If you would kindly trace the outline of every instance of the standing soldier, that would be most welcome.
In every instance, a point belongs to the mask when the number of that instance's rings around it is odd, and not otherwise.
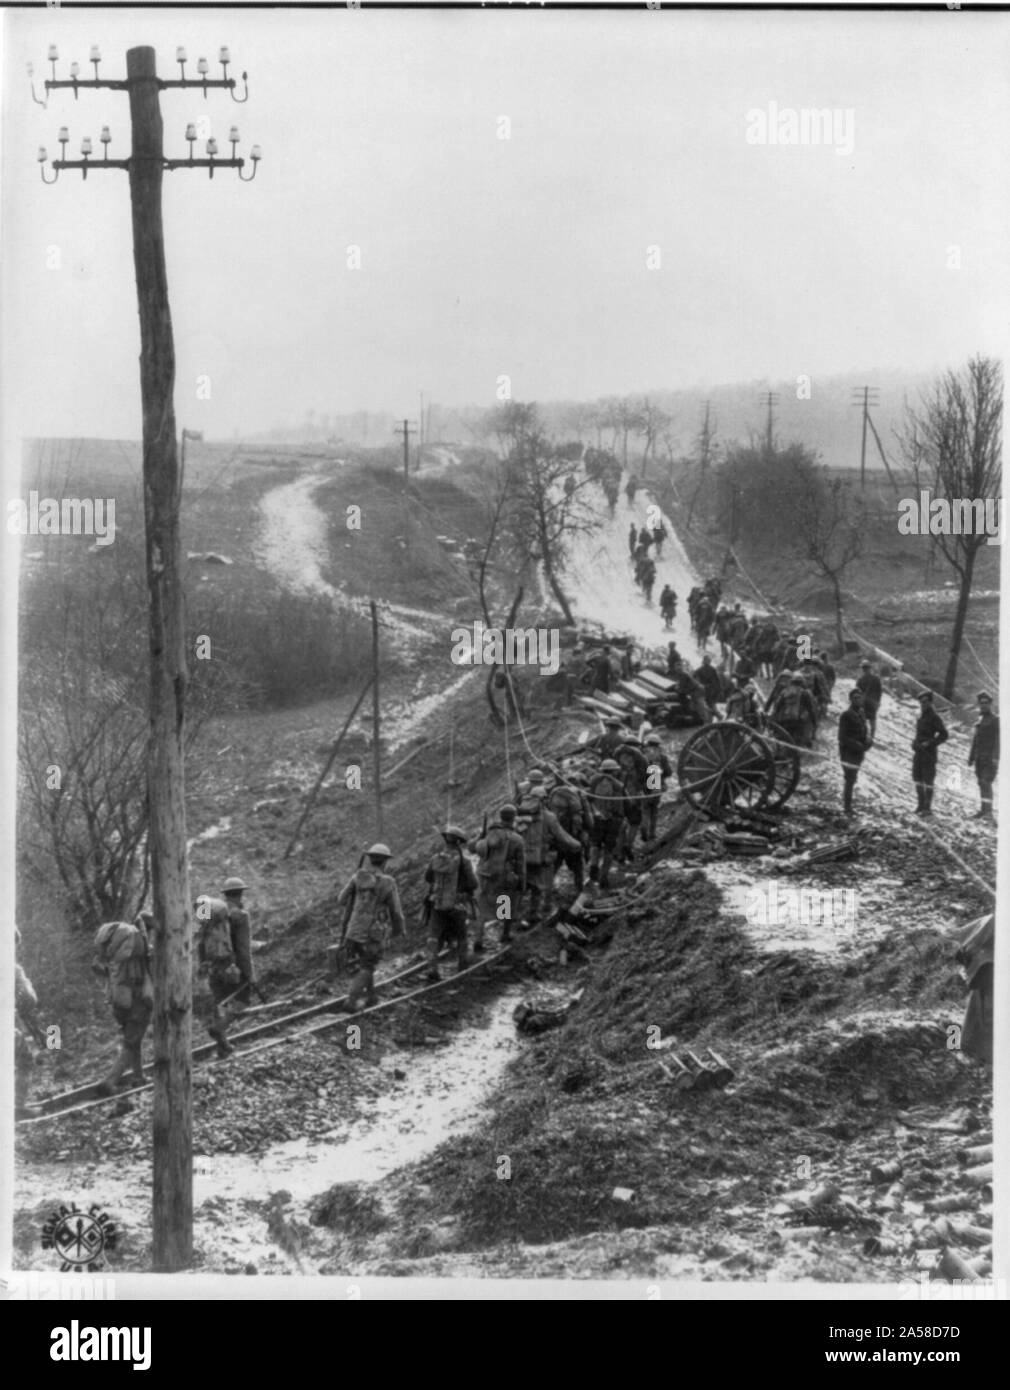
[[[587,746],[595,751],[603,758],[612,757],[624,741],[624,726],[622,721],[617,715],[606,715],[602,721],[605,727],[605,732],[589,741]]]
[[[426,911],[430,910],[428,943],[429,965],[427,979],[439,980],[438,955],[443,945],[456,946],[458,959],[457,972],[464,971],[469,959],[467,933],[467,918],[475,914],[474,896],[478,887],[477,878],[471,863],[462,851],[468,837],[458,826],[450,825],[442,832],[444,847],[435,852],[425,871],[424,880],[430,886],[425,902]]]
[[[843,810],[846,817],[852,814],[852,800],[859,769],[865,754],[872,745],[868,722],[864,714],[862,692],[857,688],[849,692],[849,707],[839,716],[838,733],[839,754],[842,766],[844,783],[843,794]]]
[[[917,793],[917,816],[931,817],[937,765],[937,751],[939,746],[949,738],[948,731],[933,705],[933,691],[925,690],[919,694],[920,714],[915,726],[915,735],[912,743],[913,761],[912,773]]]
[[[638,543],[638,534],[636,525],[633,521],[630,526],[628,540],[630,557],[634,559]]]
[[[517,907],[526,889],[526,861],[523,840],[515,828],[517,809],[507,802],[499,811],[499,817],[476,842],[474,848],[479,858],[477,915],[474,938],[474,951],[479,953],[484,951],[483,936],[485,928],[498,922],[502,923],[500,939],[503,944],[511,940],[513,922],[516,918]]]
[[[648,557],[643,561],[641,582],[647,602],[651,604],[652,600],[652,594],[656,576],[656,567],[655,562]]]
[[[651,530],[644,526],[639,530],[638,539],[638,545],[646,556],[648,551],[654,542],[653,534]]]
[[[863,696],[863,706],[871,737],[875,739],[877,713],[882,697],[882,681],[873,669],[869,660],[864,658],[860,663],[861,673],[855,684]]]
[[[999,756],[999,719],[993,712],[991,696],[982,691],[977,697],[980,717],[974,728],[968,760],[969,766],[974,766],[979,787],[981,807],[972,819],[993,820],[993,785],[996,779]]]
[[[29,1068],[33,1066],[35,1061],[29,1041],[29,1036],[40,1046],[44,1046],[45,1038],[38,1020],[38,998],[32,983],[19,962],[15,966],[15,1118],[23,1118],[28,1112],[27,1103],[29,1084]],[[15,925],[15,937],[16,947],[20,947],[21,937],[19,929]]]
[[[712,656],[707,653],[703,656],[701,665],[694,672],[694,678],[703,688],[706,703],[710,709],[714,711],[716,704],[722,701],[722,684],[718,672],[712,664]]]
[[[642,805],[642,838],[645,843],[655,840],[658,810],[667,779],[673,775],[673,768],[663,749],[659,734],[651,730],[643,739],[643,750],[647,760],[646,793]]]
[[[109,1096],[115,1094],[126,1072],[131,1072],[134,1086],[144,1085],[142,1045],[153,1012],[154,994],[151,967],[152,945],[149,934],[154,924],[152,913],[140,912],[134,923],[112,922],[101,925],[95,936],[95,956],[92,963],[92,971],[105,981],[107,998],[116,1021],[122,1031],[121,1049],[111,1071],[98,1088],[99,1094]]]
[[[590,795],[593,805],[594,823],[591,835],[593,849],[590,867],[590,879],[599,882],[600,888],[608,888],[612,857],[620,838],[624,819],[624,793],[620,765],[612,758],[606,758],[601,763],[598,771],[590,782]]]
[[[636,474],[630,474],[625,490],[629,506],[633,506],[635,496],[639,487],[639,483]]]
[[[668,537],[668,533],[664,523],[660,520],[659,524],[652,528],[652,536],[656,549],[657,557],[661,558],[663,544]]]
[[[405,921],[395,880],[384,869],[392,853],[384,843],[376,843],[366,852],[367,865],[360,865],[338,896],[337,906],[347,908],[341,943],[346,939],[349,949],[349,964],[356,972],[352,978],[345,1005],[350,1013],[357,1012],[363,992],[367,1007],[372,1007],[377,998],[374,986],[374,973],[381,959],[386,942],[387,928],[391,922],[393,934],[405,935]]]

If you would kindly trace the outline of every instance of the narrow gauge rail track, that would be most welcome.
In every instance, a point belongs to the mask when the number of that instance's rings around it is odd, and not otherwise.
[[[252,1056],[289,1042],[311,1036],[387,1009],[450,985],[508,954],[510,947],[505,946],[484,956],[463,970],[404,993],[398,992],[372,1006],[300,1028],[299,1024],[324,1014],[337,1012],[346,1005],[347,995],[329,999],[233,1034],[228,1038],[235,1050],[229,1058],[218,1057],[215,1043],[202,1044],[192,1050],[193,1061],[210,1066]],[[35,1125],[141,1094],[153,1087],[153,1080],[119,1091],[110,1096],[96,1096],[100,1082],[92,1082],[59,1095],[49,1097],[34,1107],[39,1112],[16,1121],[19,1126]],[[418,974],[427,968],[428,962],[422,961],[375,982],[378,993]],[[252,1046],[234,1046],[240,1043],[249,1043],[273,1033],[282,1035]],[[154,1073],[151,1065],[144,1068],[146,1074]]]

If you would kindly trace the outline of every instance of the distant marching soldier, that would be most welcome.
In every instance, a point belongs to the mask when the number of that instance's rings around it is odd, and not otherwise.
[[[668,532],[662,520],[652,530],[652,535],[656,550],[657,557],[661,558],[663,545],[668,536]]]
[[[143,1039],[151,1020],[154,1004],[154,993],[151,969],[153,915],[142,911],[132,923],[116,921],[104,924],[97,931],[94,939],[95,953],[91,970],[105,981],[107,998],[122,1035],[120,1051],[108,1076],[98,1088],[100,1095],[115,1095],[125,1073],[131,1072],[133,1085],[144,1085],[142,1053]]]
[[[629,529],[628,541],[630,558],[634,559],[636,550],[638,545],[638,531],[635,523],[632,522]]]
[[[673,775],[673,768],[662,747],[660,735],[655,731],[650,731],[643,740],[643,751],[647,760],[646,794],[642,803],[642,840],[648,844],[655,839],[659,805],[667,779]]]
[[[429,886],[426,907],[430,909],[428,947],[429,967],[426,978],[439,980],[438,955],[443,946],[455,947],[458,961],[457,970],[463,972],[469,961],[467,923],[470,916],[476,915],[474,899],[479,884],[470,859],[462,851],[468,840],[465,832],[455,825],[450,825],[441,833],[445,845],[433,855],[425,871],[424,880]]]
[[[500,808],[498,818],[476,842],[474,848],[479,860],[477,914],[474,937],[474,952],[484,951],[484,931],[490,925],[501,923],[500,939],[503,944],[511,940],[513,923],[517,917],[517,908],[526,889],[526,858],[522,836],[515,829],[517,810],[515,805],[507,803]]]
[[[670,585],[666,583],[661,592],[659,602],[660,612],[666,628],[670,629],[676,616],[677,598],[676,594]]]
[[[993,785],[996,780],[999,757],[999,718],[993,713],[991,696],[985,692],[980,692],[977,697],[980,717],[974,728],[968,760],[969,766],[974,766],[979,787],[981,807],[972,819],[993,820]]]
[[[367,1007],[371,1007],[377,999],[374,983],[374,973],[382,958],[388,933],[405,935],[405,922],[395,879],[384,871],[392,852],[385,843],[376,843],[366,852],[367,863],[358,867],[338,896],[337,907],[347,909],[341,944],[348,943],[350,965],[354,971],[347,997],[346,1008],[353,1013],[359,1009],[363,993]]]
[[[625,491],[629,506],[633,506],[636,493],[639,487],[639,482],[636,475],[631,474],[626,485]]]
[[[656,566],[654,560],[648,557],[643,561],[641,583],[647,602],[651,604],[652,600],[652,593],[656,578]]]
[[[864,711],[863,694],[857,687],[849,693],[849,707],[839,716],[838,733],[839,754],[843,772],[843,810],[846,817],[853,813],[852,803],[854,790],[860,766],[873,741]]]
[[[33,1039],[39,1046],[45,1046],[45,1038],[38,1020],[38,998],[32,983],[20,963],[15,962],[15,1118],[23,1118],[28,1112],[27,1105],[30,1075],[29,1069],[34,1066],[35,1061],[29,1039]],[[15,946],[20,948],[21,936],[19,929],[15,925]]]
[[[919,694],[920,714],[917,720],[912,744],[913,754],[912,774],[917,794],[917,814],[925,818],[932,816],[932,805],[937,766],[938,747],[950,737],[947,730],[933,704],[933,691],[925,690]]]
[[[868,723],[871,737],[875,738],[877,713],[882,699],[883,688],[880,676],[873,669],[869,660],[864,658],[860,663],[861,673],[855,684],[863,696],[864,713]]]
[[[593,846],[590,868],[590,880],[598,881],[601,888],[609,888],[609,876],[613,855],[621,837],[625,810],[624,789],[620,765],[612,758],[605,758],[590,782],[589,791],[593,806],[594,823],[590,838]]]
[[[207,1032],[216,1043],[219,1056],[228,1056],[233,1050],[226,1037],[231,1012],[225,1009],[225,1004],[247,1000],[253,980],[250,915],[241,902],[246,886],[240,878],[231,877],[225,880],[222,899],[203,894],[197,899],[196,914],[199,925],[198,947],[198,974],[207,979],[212,1001]]]
[[[639,532],[638,537],[638,544],[645,554],[647,555],[650,548],[654,542],[653,532],[644,525]]]

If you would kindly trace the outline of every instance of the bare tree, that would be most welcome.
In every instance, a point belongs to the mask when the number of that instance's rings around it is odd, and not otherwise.
[[[496,410],[489,429],[502,441],[509,478],[510,502],[503,519],[502,535],[509,540],[511,557],[522,573],[526,562],[541,563],[546,581],[568,624],[575,622],[559,576],[565,565],[567,543],[574,534],[590,531],[599,524],[595,513],[582,495],[591,480],[573,475],[570,445],[552,443],[542,430],[535,405],[511,402]]]
[[[835,613],[835,634],[838,655],[845,650],[843,623],[844,606],[843,588],[846,571],[862,552],[867,526],[865,503],[842,479],[829,477],[827,470],[798,465],[795,469],[796,489],[795,494],[799,524],[799,545],[802,556],[812,570],[827,581],[832,591]]]
[[[976,509],[999,496],[1001,485],[1003,382],[1002,366],[997,360],[976,355],[960,372],[948,371],[940,377],[918,407],[908,407],[901,443],[919,488],[933,491],[932,501],[943,500],[952,511],[956,502]],[[988,542],[984,527],[975,525],[956,534],[942,531],[932,532],[933,540],[958,578],[959,590],[943,687],[945,698],[953,699],[975,567],[980,548]]]
[[[638,428],[646,441],[642,461],[642,477],[646,477],[650,458],[655,458],[657,442],[669,429],[673,418],[665,409],[650,401],[647,396],[638,407]]]
[[[703,420],[696,438],[695,447],[697,462],[697,480],[688,510],[687,525],[690,528],[697,503],[707,481],[710,467],[714,459],[716,446],[716,425],[711,415],[710,404],[706,402]]]

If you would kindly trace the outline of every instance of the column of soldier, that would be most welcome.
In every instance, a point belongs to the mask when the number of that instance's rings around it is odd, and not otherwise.
[[[534,767],[478,837],[470,837],[457,825],[448,825],[424,875],[428,890],[424,910],[430,978],[438,979],[438,956],[448,946],[462,971],[470,961],[469,921],[474,922],[473,953],[481,954],[490,927],[507,944],[514,928],[528,931],[545,921],[584,922],[599,891],[610,888],[612,864],[633,862],[639,836],[646,851],[655,840],[658,806],[672,769],[656,730],[633,731],[618,714],[607,714],[603,733],[585,745],[582,768],[554,774],[548,766]],[[712,581],[687,599],[703,660],[692,674],[671,641],[667,665],[687,722],[703,723],[718,717],[737,720],[809,749],[829,706],[836,673],[824,652],[811,650],[804,632],[781,637],[770,619],[746,618],[738,604],[716,608]],[[196,901],[198,978],[206,982],[199,1007],[220,1056],[232,1053],[226,1030],[254,991],[250,916],[242,901],[247,886],[240,878],[227,878],[219,896],[203,894]],[[111,1096],[127,1079],[144,1084],[141,1050],[153,1009],[151,966],[153,915],[144,909],[132,922],[107,922],[96,932],[93,970],[105,983],[108,1001],[121,1034],[121,1048],[99,1092]],[[369,848],[337,899],[344,912],[341,945],[353,973],[345,1007],[352,1012],[376,1002],[374,978],[389,932],[405,934],[405,921],[395,880],[386,870],[392,853],[384,843]],[[850,816],[858,769],[875,736],[883,682],[865,658],[837,727],[845,815]],[[949,736],[929,690],[923,690],[912,745],[918,816],[931,818],[939,747]],[[978,780],[981,804],[975,818],[993,826],[993,792],[999,757],[999,723],[990,694],[981,691],[968,761]],[[43,1046],[36,993],[22,967],[16,964],[16,1113],[25,1115],[32,1040]],[[588,685],[607,691],[623,672],[621,660],[606,646],[587,666]],[[555,877],[567,867],[576,896],[570,906],[553,909]],[[721,670],[704,650],[713,626],[721,648]],[[757,672],[774,680],[764,705],[753,679]]]

